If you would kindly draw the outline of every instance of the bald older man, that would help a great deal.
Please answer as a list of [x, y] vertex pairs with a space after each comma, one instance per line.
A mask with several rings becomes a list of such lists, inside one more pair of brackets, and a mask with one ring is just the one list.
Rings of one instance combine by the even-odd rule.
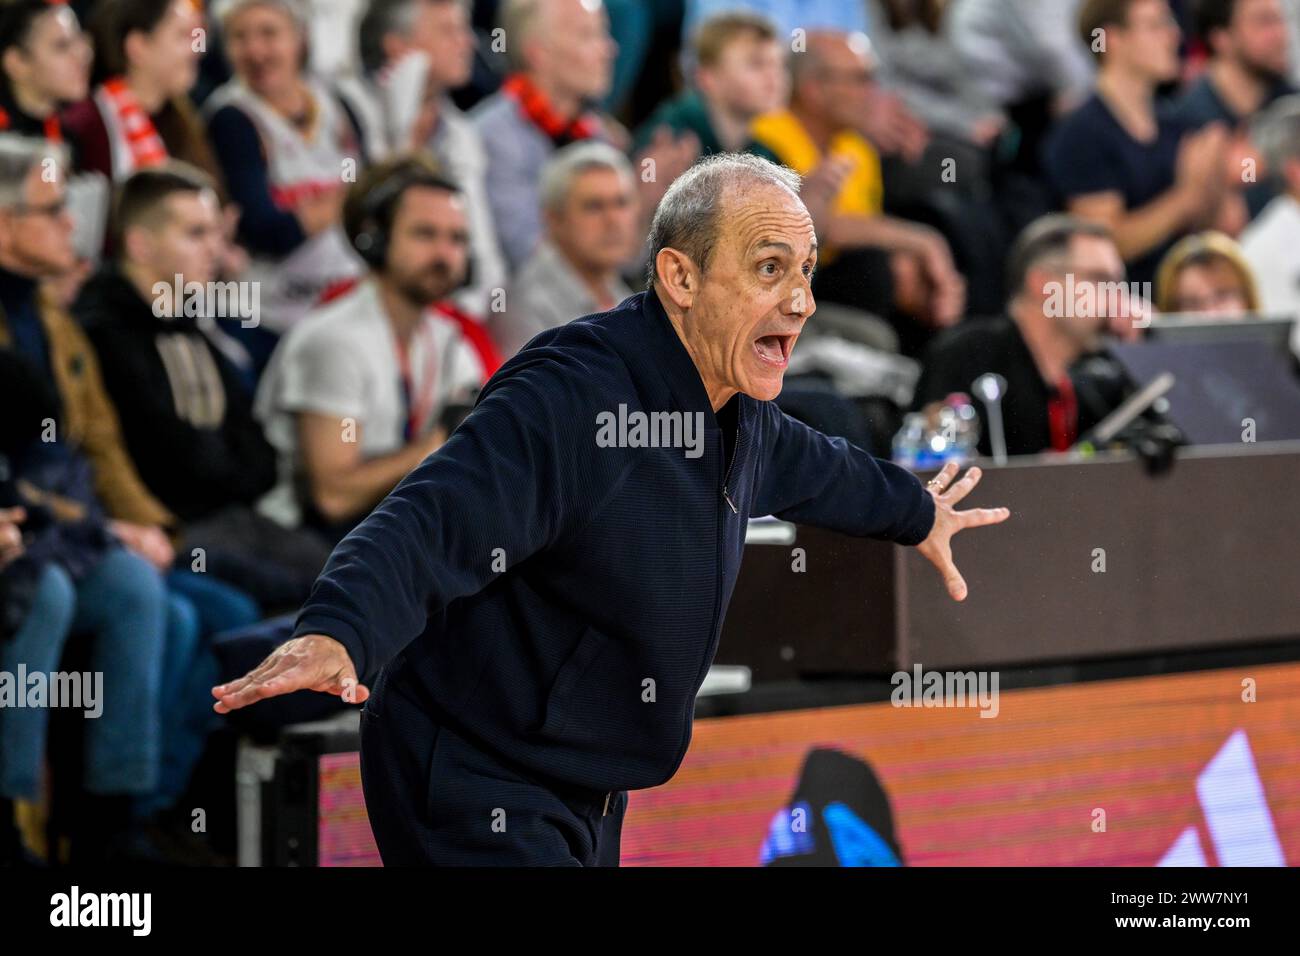
[[809, 284], [817, 256], [814, 228], [793, 172], [758, 157], [719, 153], [673, 182], [651, 227], [652, 287], [612, 309], [544, 332], [497, 373], [452, 439], [411, 473], [337, 548], [299, 616], [293, 638], [247, 676], [214, 689], [219, 713], [305, 687], [361, 701], [363, 784], [372, 827], [385, 864], [617, 865], [626, 791], [659, 785], [673, 777], [691, 741], [695, 697], [713, 658], [740, 565], [748, 518], [765, 514], [918, 547], [938, 567], [954, 600], [964, 600], [967, 587], [951, 561], [950, 540], [958, 530], [1006, 520], [1007, 509], [955, 510], [980, 477], [949, 467], [926, 488], [911, 473], [788, 418], [774, 405], [792, 349], [814, 306]]

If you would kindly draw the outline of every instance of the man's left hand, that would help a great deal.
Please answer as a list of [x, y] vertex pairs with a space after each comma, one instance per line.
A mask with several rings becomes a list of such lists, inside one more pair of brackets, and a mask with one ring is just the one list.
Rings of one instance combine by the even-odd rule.
[[952, 559], [951, 540], [956, 533], [966, 529], [1003, 522], [1011, 516], [1008, 508], [956, 510], [956, 505], [962, 501], [980, 480], [982, 473], [978, 467], [971, 467], [962, 478], [954, 483], [959, 467], [956, 463], [950, 462], [924, 486], [934, 499], [935, 519], [930, 535], [918, 546], [918, 550], [939, 570], [949, 594], [955, 601], [964, 601], [969, 589]]

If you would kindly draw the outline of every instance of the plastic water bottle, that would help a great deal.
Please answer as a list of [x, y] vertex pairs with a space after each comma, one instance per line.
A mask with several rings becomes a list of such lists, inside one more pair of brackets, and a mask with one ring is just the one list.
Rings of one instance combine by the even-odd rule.
[[980, 428], [978, 416], [968, 396], [963, 393], [953, 393], [940, 403], [933, 403], [920, 412], [909, 413], [893, 442], [893, 460], [904, 467], [918, 471], [938, 469], [951, 460], [963, 465], [976, 457]]

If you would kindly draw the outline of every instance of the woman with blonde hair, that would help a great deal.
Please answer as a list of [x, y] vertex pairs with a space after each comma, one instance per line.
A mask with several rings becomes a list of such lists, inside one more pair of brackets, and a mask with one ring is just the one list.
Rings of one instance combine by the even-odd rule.
[[1260, 301], [1254, 276], [1237, 242], [1221, 232], [1208, 231], [1186, 237], [1171, 248], [1160, 263], [1156, 278], [1156, 306], [1163, 313], [1195, 313], [1226, 317], [1243, 317], [1260, 311]]

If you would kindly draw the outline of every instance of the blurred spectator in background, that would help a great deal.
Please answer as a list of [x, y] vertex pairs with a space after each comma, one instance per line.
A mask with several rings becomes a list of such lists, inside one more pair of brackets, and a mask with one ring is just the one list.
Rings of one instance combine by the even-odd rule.
[[[506, 0], [502, 7], [501, 25], [506, 37], [510, 70], [499, 92], [481, 102], [472, 113], [488, 155], [487, 186], [499, 240], [511, 269], [519, 269], [543, 234], [537, 183], [543, 166], [557, 149], [571, 142], [593, 138], [604, 139], [622, 147], [630, 144], [625, 130], [592, 109], [609, 91], [612, 66], [617, 50], [609, 34], [604, 6], [593, 0]], [[663, 129], [636, 158], [640, 234], [645, 236], [656, 205], [674, 178], [697, 158], [700, 145], [692, 133], [675, 139]]]
[[1230, 155], [1234, 157], [1247, 186], [1244, 193], [1247, 219], [1258, 214], [1277, 192], [1268, 177], [1251, 174], [1242, 161], [1255, 158], [1255, 150], [1249, 139], [1248, 121], [1272, 101], [1293, 91], [1288, 78], [1290, 66], [1289, 38], [1281, 0], [1199, 0], [1194, 4], [1196, 33], [1210, 55], [1205, 71], [1191, 83], [1174, 106], [1174, 117], [1191, 129], [1215, 122], [1223, 123], [1231, 133]]
[[608, 135], [592, 105], [607, 93], [616, 49], [609, 35], [604, 7], [579, 0], [508, 0], [502, 5], [501, 22], [511, 71], [499, 92], [480, 103], [473, 115], [488, 155], [487, 188], [499, 240], [511, 269], [517, 269], [530, 255], [542, 232], [538, 185], [541, 170], [555, 150], [571, 142]]
[[467, 219], [460, 191], [425, 159], [396, 157], [368, 169], [350, 190], [343, 214], [348, 239], [365, 255], [371, 271], [352, 288], [312, 313], [282, 340], [259, 387], [255, 408], [279, 457], [278, 486], [260, 503], [264, 513], [288, 527], [315, 526], [336, 541], [390, 492], [407, 473], [440, 446], [455, 425], [450, 416], [469, 404], [486, 377], [483, 362], [455, 323], [429, 308], [451, 294], [464, 277], [469, 247]]
[[11, 244], [2, 276], [5, 285], [4, 318], [0, 336], [49, 372], [59, 390], [65, 422], [61, 437], [79, 446], [94, 464], [96, 490], [110, 514], [119, 520], [121, 535], [158, 564], [170, 564], [171, 548], [161, 528], [173, 525], [175, 517], [146, 489], [122, 444], [118, 417], [104, 390], [95, 354], [79, 325], [38, 291], [38, 279], [70, 269], [76, 260], [70, 242], [72, 225], [65, 203], [66, 148], [48, 146], [44, 141], [4, 134], [0, 156], [13, 178], [0, 180], [9, 190], [5, 220]]
[[121, 187], [114, 217], [119, 255], [83, 288], [76, 311], [98, 353], [107, 388], [120, 416], [127, 446], [146, 484], [182, 522], [182, 552], [188, 555], [201, 548], [208, 573], [237, 585], [268, 610], [283, 610], [302, 602], [329, 554], [328, 545], [318, 536], [288, 531], [252, 510], [257, 500], [275, 485], [276, 454], [263, 435], [236, 370], [205, 336], [200, 319], [240, 301], [233, 282], [218, 301], [212, 285], [222, 245], [220, 213], [214, 185], [199, 169], [174, 161], [133, 173]]
[[966, 312], [975, 315], [997, 314], [1004, 301], [1000, 272], [1017, 221], [1017, 204], [998, 201], [994, 194], [996, 151], [1008, 121], [1000, 106], [971, 79], [952, 40], [951, 5], [947, 0], [871, 0], [872, 47], [880, 63], [878, 84], [926, 131], [927, 141], [920, 156], [884, 156], [885, 210], [901, 218], [928, 223], [943, 232], [966, 283]]
[[689, 50], [696, 30], [701, 23], [720, 13], [744, 10], [763, 17], [774, 24], [781, 46], [788, 48], [796, 37], [796, 31], [802, 31], [804, 35], [813, 31], [824, 31], [866, 34], [870, 32], [865, 3], [839, 0], [687, 0], [682, 28], [682, 49]]
[[506, 312], [492, 314], [491, 334], [504, 355], [511, 356], [538, 333], [582, 316], [611, 309], [633, 292], [618, 273], [638, 244], [635, 175], [625, 155], [607, 143], [574, 143], [559, 150], [543, 169], [540, 188], [546, 235], [517, 274], [506, 298]]
[[905, 351], [916, 352], [933, 329], [953, 324], [962, 316], [965, 284], [955, 268], [948, 245], [941, 234], [931, 227], [883, 215], [883, 187], [878, 153], [857, 128], [857, 117], [869, 107], [875, 72], [866, 38], [859, 34], [813, 32], [808, 35], [806, 51], [791, 56], [791, 99], [789, 108], [757, 118], [752, 125], [752, 150], [808, 176], [828, 157], [844, 157], [850, 169], [823, 221], [817, 224], [823, 242], [814, 287], [815, 296], [894, 319]]
[[118, 182], [136, 169], [162, 163], [170, 156], [195, 164], [215, 178], [219, 173], [202, 124], [187, 96], [197, 77], [198, 55], [194, 48], [195, 32], [203, 26], [203, 19], [190, 0], [101, 0], [88, 25], [95, 47], [92, 97], [69, 108], [63, 116], [65, 130], [74, 150], [76, 167], [100, 172]]
[[[1262, 309], [1266, 314], [1300, 317], [1300, 95], [1292, 95], [1278, 100], [1256, 120], [1254, 137], [1260, 144], [1268, 168], [1279, 188], [1279, 193], [1241, 236], [1242, 249], [1258, 280]], [[1300, 356], [1300, 323], [1297, 324], [1292, 342], [1293, 350]]]
[[[973, 394], [972, 382], [989, 371], [1006, 378], [1006, 393], [1001, 402], [1007, 453], [1011, 455], [1033, 454], [1046, 450], [1067, 450], [1111, 409], [1080, 390], [1075, 363], [1099, 350], [1104, 333], [1131, 326], [1141, 304], [1106, 292], [1125, 282], [1124, 268], [1115, 243], [1105, 225], [1071, 216], [1054, 213], [1030, 225], [1015, 242], [1008, 268], [1008, 288], [1013, 290], [1005, 317], [986, 321], [965, 323], [937, 338], [926, 354], [913, 405], [918, 409], [957, 392]], [[985, 406], [974, 402], [981, 419], [980, 454], [992, 454]], [[1118, 300], [1117, 315], [1107, 314], [1110, 299]]]
[[486, 184], [487, 156], [476, 126], [453, 103], [448, 92], [464, 85], [471, 75], [475, 38], [470, 27], [467, 0], [373, 0], [360, 24], [360, 44], [363, 75], [340, 82], [339, 90], [361, 121], [370, 160], [422, 149], [428, 150], [448, 177], [460, 186], [470, 220], [471, 280], [455, 294], [456, 303], [479, 318], [487, 314], [494, 290], [504, 289], [507, 279], [505, 260], [498, 243]]
[[0, 130], [41, 137], [57, 142], [63, 140], [57, 111], [65, 106], [83, 99], [87, 96], [91, 58], [90, 47], [71, 8], [64, 4], [42, 0], [6, 0], [0, 7]]
[[[59, 672], [69, 637], [75, 632], [89, 638], [88, 666], [102, 675], [102, 686], [84, 688], [103, 708], [95, 719], [86, 720], [80, 794], [70, 798], [61, 779], [54, 782], [61, 802], [76, 806], [71, 852], [74, 863], [160, 861], [133, 812], [135, 802], [149, 797], [158, 787], [163, 733], [163, 665], [169, 619], [168, 598], [155, 568], [117, 542], [95, 495], [86, 460], [65, 442], [42, 442], [41, 431], [61, 427], [59, 403], [48, 375], [24, 354], [7, 346], [0, 347], [0, 389], [5, 400], [6, 433], [0, 456], [5, 463], [7, 508], [0, 512], [4, 549], [0, 554], [0, 605], [5, 613], [0, 629], [0, 667], [6, 674]], [[0, 865], [20, 865], [33, 862], [14, 823], [14, 801], [41, 799], [51, 707], [0, 707]], [[0, 224], [0, 269], [6, 268], [10, 243], [6, 223]], [[97, 706], [87, 699], [86, 710], [92, 714]]]
[[948, 18], [952, 5], [946, 0], [870, 0], [872, 29], [870, 39], [881, 64], [881, 84], [901, 95], [904, 104], [933, 133], [982, 147], [991, 145], [1006, 125], [999, 104], [977, 83], [973, 83], [956, 50]]
[[1098, 57], [1099, 69], [1095, 92], [1084, 104], [1063, 120], [1048, 140], [1045, 164], [1052, 186], [1069, 211], [1109, 226], [1134, 281], [1152, 282], [1158, 262], [1177, 239], [1195, 229], [1217, 224], [1228, 194], [1228, 177], [1240, 171], [1229, 171], [1227, 129], [1220, 123], [1211, 123], [1198, 132], [1187, 132], [1155, 99], [1156, 86], [1178, 79], [1179, 30], [1166, 0], [1084, 0], [1079, 23], [1081, 41]]
[[[1035, 219], [1057, 207], [1057, 201], [1045, 181], [1042, 155], [1045, 138], [1058, 117], [1075, 109], [1089, 94], [1095, 74], [1094, 58], [1078, 39], [1078, 12], [1082, 0], [950, 0], [946, 27], [966, 85], [978, 90], [1002, 111], [1007, 121], [1007, 132], [997, 141], [992, 174], [998, 216], [1005, 236], [1014, 236]], [[990, 278], [1003, 270], [986, 270]], [[1005, 258], [1006, 247], [997, 250]]]
[[1078, 44], [1078, 13], [1082, 0], [950, 0], [950, 36], [961, 61], [967, 82], [981, 91], [991, 101], [1016, 114], [1019, 107], [1040, 101], [1046, 106], [1037, 112], [1042, 116], [1065, 113], [1082, 103], [1092, 85], [1095, 69], [1086, 47]]
[[[139, 836], [133, 822], [168, 809], [183, 792], [203, 746], [210, 714], [195, 721], [195, 708], [203, 699], [192, 692], [212, 676], [216, 663], [202, 645], [198, 607], [166, 575], [175, 559], [172, 545], [161, 527], [174, 519], [143, 485], [122, 445], [117, 415], [105, 392], [93, 350], [76, 322], [37, 293], [37, 279], [69, 270], [75, 260], [64, 196], [65, 151], [41, 139], [0, 135], [0, 347], [13, 348], [43, 384], [58, 417], [41, 422], [47, 433], [25, 450], [19, 473], [29, 483], [28, 504], [46, 506], [63, 524], [44, 552], [66, 573], [41, 583], [53, 589], [32, 628], [56, 644], [39, 648], [40, 670], [53, 670], [67, 629], [94, 631], [100, 641], [93, 654], [108, 683], [105, 716], [88, 727], [87, 795], [74, 816], [75, 858], [91, 862], [104, 855], [137, 852], [116, 842]], [[40, 735], [14, 750], [25, 789], [31, 789], [43, 744]], [[232, 598], [214, 581], [195, 586], [194, 594]], [[233, 609], [232, 625], [247, 624], [256, 614]]]
[[1238, 127], [1275, 99], [1292, 91], [1288, 78], [1290, 67], [1289, 39], [1281, 0], [1196, 0], [1194, 5], [1196, 34], [1210, 55], [1204, 72], [1192, 82], [1178, 100], [1174, 115], [1188, 125], [1198, 127], [1217, 120], [1232, 128]]
[[692, 86], [675, 98], [661, 105], [639, 129], [635, 141], [638, 148], [648, 144], [662, 126], [676, 133], [692, 132], [700, 144], [700, 155], [742, 150], [750, 139], [750, 123], [758, 116], [784, 107], [788, 96], [785, 51], [770, 20], [744, 11], [722, 12], [701, 22], [691, 38]]
[[210, 137], [232, 200], [240, 207], [238, 239], [251, 252], [252, 262], [239, 279], [259, 284], [261, 307], [259, 334], [246, 336], [257, 360], [264, 361], [274, 338], [292, 326], [331, 284], [360, 274], [363, 265], [348, 246], [339, 225], [344, 183], [353, 179], [363, 161], [358, 124], [338, 98], [306, 73], [305, 27], [298, 0], [224, 0], [215, 8], [235, 78], [213, 93], [204, 106]]
[[1163, 313], [1196, 313], [1221, 317], [1241, 317], [1257, 313], [1260, 305], [1255, 279], [1239, 245], [1228, 236], [1217, 232], [1205, 232], [1186, 237], [1175, 245], [1160, 264], [1155, 285], [1157, 309]]

